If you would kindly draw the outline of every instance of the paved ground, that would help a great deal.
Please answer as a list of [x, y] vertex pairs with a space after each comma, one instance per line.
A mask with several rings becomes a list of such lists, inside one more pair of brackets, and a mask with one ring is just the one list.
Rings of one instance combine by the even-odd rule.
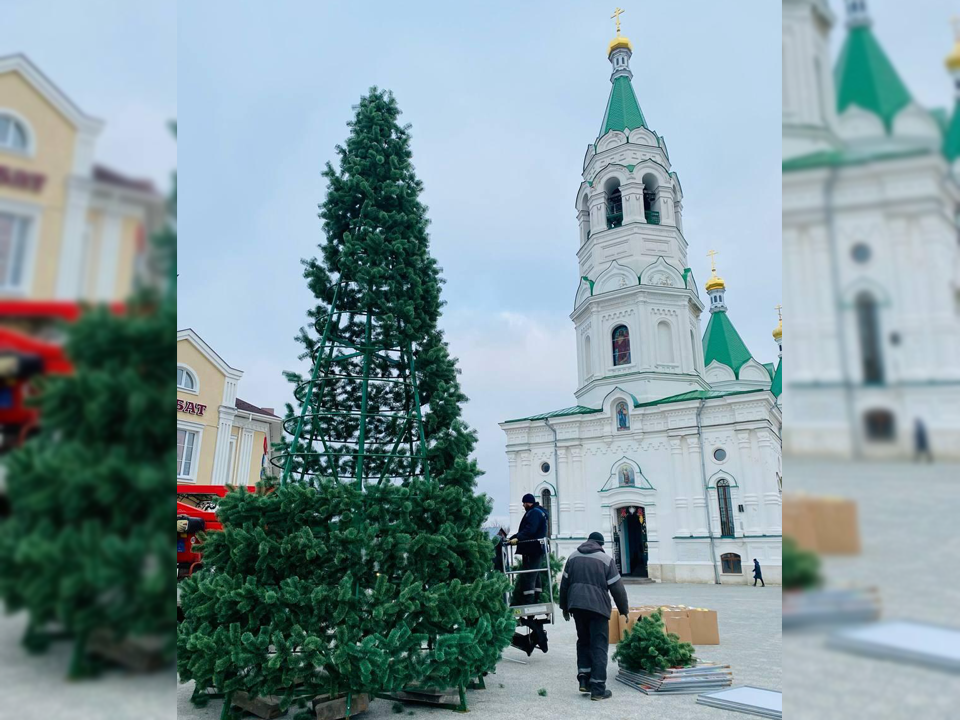
[[6, 616], [0, 604], [0, 717], [4, 720], [56, 720], [63, 718], [78, 720], [176, 720], [176, 678], [173, 670], [146, 676], [137, 676], [120, 673], [110, 673], [96, 680], [70, 683], [65, 680], [70, 658], [70, 646], [66, 643], [58, 643], [43, 655], [32, 655], [24, 651], [20, 643], [25, 626], [25, 616]]
[[[548, 720], [583, 717], [619, 720], [641, 717], [653, 717], [664, 720], [725, 719], [726, 711], [695, 705], [695, 695], [672, 697], [648, 696], [612, 680], [616, 665], [609, 666], [613, 699], [594, 704], [578, 692], [576, 683], [575, 627], [560, 618], [555, 626], [549, 628], [550, 646], [546, 656], [537, 650], [525, 665], [502, 660], [495, 674], [487, 677], [487, 690], [467, 692], [470, 716], [482, 720]], [[779, 587], [755, 588], [750, 586], [672, 585], [655, 584], [628, 587], [631, 604], [673, 603], [718, 609], [721, 640], [720, 646], [701, 646], [696, 649], [700, 658], [732, 664], [735, 684], [751, 684], [777, 690], [781, 689], [781, 593]], [[178, 685], [178, 716], [180, 720], [217, 720], [221, 708], [219, 701], [200, 710], [189, 703], [192, 684]], [[362, 719], [395, 718], [390, 701], [376, 700]], [[451, 712], [418, 706], [408, 706], [418, 717], [450, 718]], [[525, 653], [508, 647], [504, 657], [527, 660]], [[547, 689], [546, 698], [536, 694], [540, 688]]]
[[[861, 556], [825, 558], [825, 571], [829, 584], [879, 588], [886, 619], [910, 619], [960, 628], [960, 533], [960, 465], [920, 466], [896, 463], [850, 465], [801, 462], [785, 457], [785, 488], [845, 497], [857, 500], [863, 549]], [[784, 639], [785, 715], [792, 720], [829, 720], [851, 718], [908, 718], [912, 720], [936, 720], [960, 717], [960, 677], [949, 673], [865, 658], [825, 648], [826, 632], [787, 633]]]

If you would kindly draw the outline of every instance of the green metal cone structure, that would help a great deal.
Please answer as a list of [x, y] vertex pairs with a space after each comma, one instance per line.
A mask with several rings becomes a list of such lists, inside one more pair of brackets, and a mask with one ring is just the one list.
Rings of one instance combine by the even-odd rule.
[[[310, 475], [321, 475], [341, 481], [354, 481], [361, 490], [369, 483], [404, 482], [414, 477], [430, 478], [424, 454], [426, 447], [412, 345], [396, 346], [389, 338], [394, 337], [371, 312], [346, 311], [338, 306], [349, 283], [341, 282], [336, 286], [329, 314], [316, 320], [315, 326], [322, 339], [314, 352], [312, 377], [298, 386], [294, 393], [301, 406], [300, 416], [285, 421], [285, 430], [293, 436], [290, 451], [273, 458], [274, 464], [283, 469], [281, 484]], [[364, 325], [363, 342], [358, 343], [345, 337], [345, 324], [357, 322]], [[359, 407], [351, 407], [349, 397], [361, 399]]]

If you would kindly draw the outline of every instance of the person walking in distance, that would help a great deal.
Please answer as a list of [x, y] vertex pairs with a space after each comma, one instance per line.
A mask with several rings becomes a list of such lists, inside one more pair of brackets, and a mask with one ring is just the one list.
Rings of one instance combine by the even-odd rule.
[[756, 586], [758, 579], [760, 582], [762, 587], [765, 587], [765, 584], [762, 575], [761, 567], [758, 560], [753, 558], [754, 566], [754, 586]]
[[569, 557], [564, 568], [559, 595], [559, 604], [565, 620], [569, 621], [572, 613], [576, 624], [577, 634], [577, 674], [580, 692], [590, 693], [591, 700], [603, 700], [612, 697], [612, 692], [606, 688], [606, 683], [609, 637], [610, 597], [612, 597], [621, 615], [627, 616], [629, 608], [627, 594], [614, 559], [603, 552], [604, 537], [600, 532], [594, 532]]
[[925, 424], [920, 418], [916, 418], [914, 431], [915, 449], [915, 459], [918, 463], [922, 456], [929, 462], [933, 462], [933, 457], [930, 449], [928, 436]]

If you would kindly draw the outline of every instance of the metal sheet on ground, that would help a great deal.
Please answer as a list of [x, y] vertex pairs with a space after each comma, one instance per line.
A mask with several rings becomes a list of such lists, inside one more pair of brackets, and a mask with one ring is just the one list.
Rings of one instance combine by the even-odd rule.
[[891, 621], [837, 632], [829, 638], [829, 646], [865, 654], [873, 657], [919, 663], [953, 671], [960, 671], [960, 629], [950, 628], [908, 621]]
[[747, 686], [698, 695], [697, 703], [744, 713], [773, 718], [782, 718], [782, 692]]

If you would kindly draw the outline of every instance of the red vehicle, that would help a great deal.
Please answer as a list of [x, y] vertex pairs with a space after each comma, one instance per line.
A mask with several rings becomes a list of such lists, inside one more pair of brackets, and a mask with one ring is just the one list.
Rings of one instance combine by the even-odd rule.
[[[178, 580], [191, 575], [201, 564], [202, 560], [197, 533], [203, 531], [218, 531], [223, 529], [216, 516], [216, 505], [228, 490], [228, 486], [220, 485], [177, 484], [177, 574]], [[256, 486], [246, 486], [247, 492], [255, 492]]]

